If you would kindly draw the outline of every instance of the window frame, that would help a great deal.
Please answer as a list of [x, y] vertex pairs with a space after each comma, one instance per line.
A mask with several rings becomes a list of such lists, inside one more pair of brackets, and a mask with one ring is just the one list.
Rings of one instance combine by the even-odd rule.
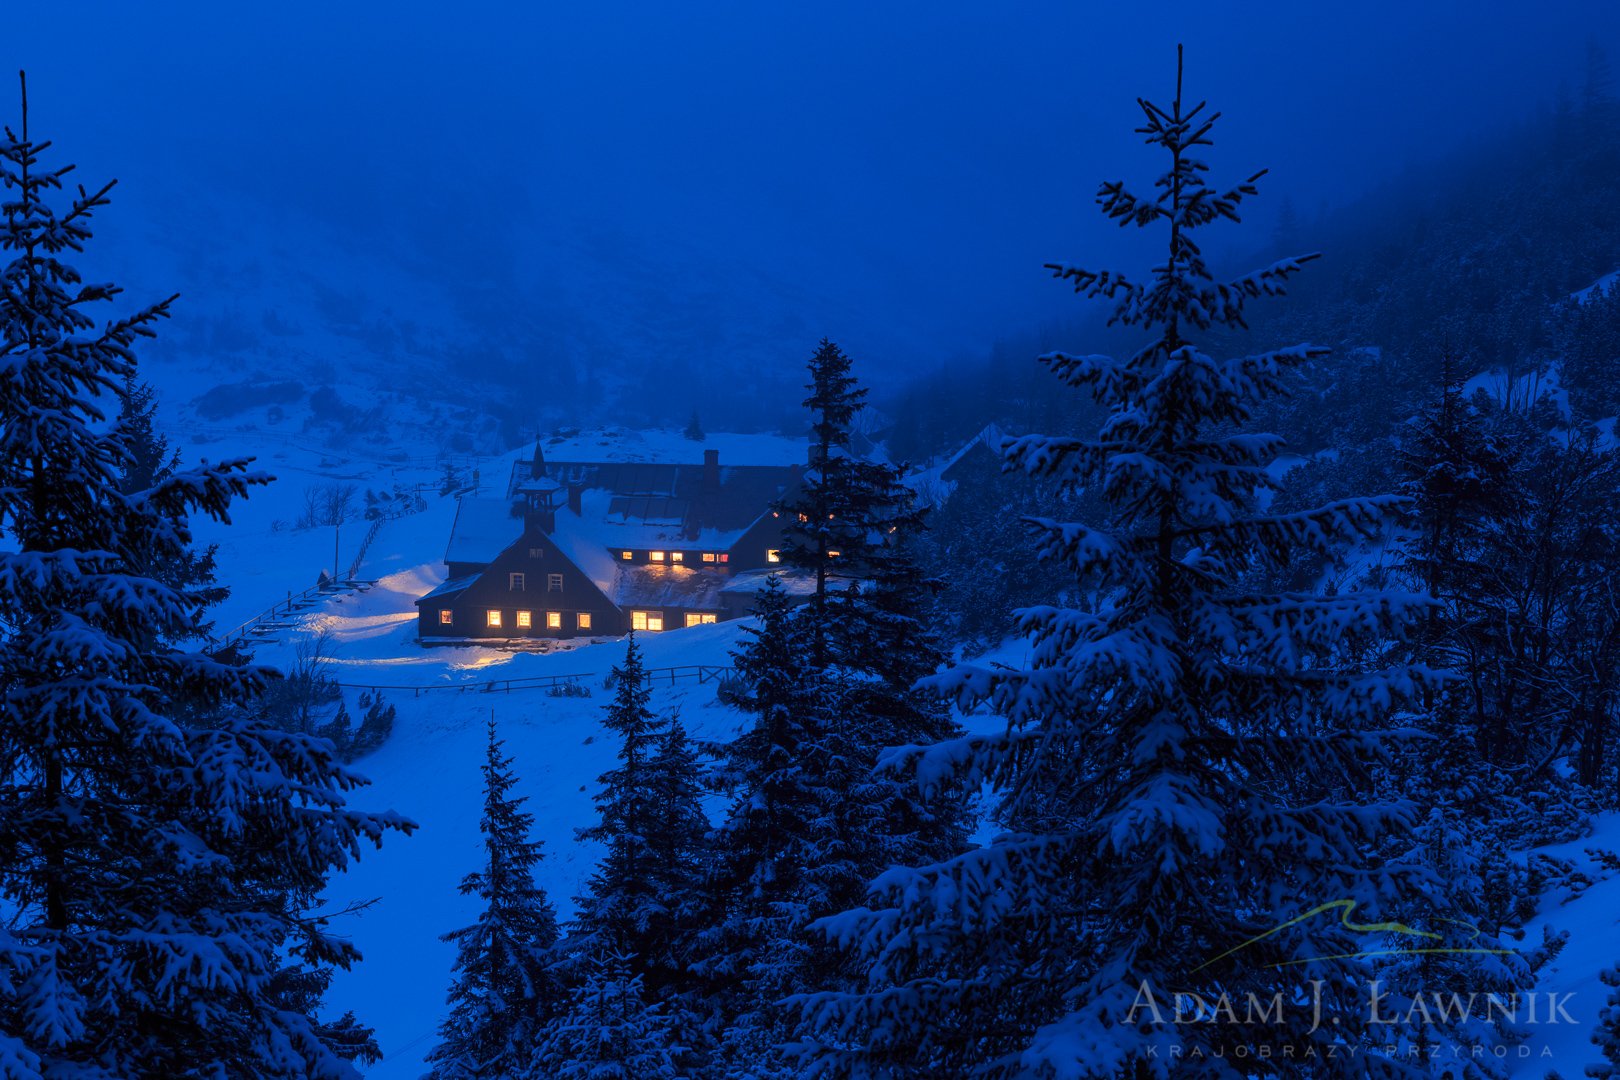
[[486, 628], [497, 629], [503, 628], [503, 613], [502, 609], [486, 609]]
[[546, 611], [546, 629], [551, 630], [562, 630], [562, 611]]
[[509, 592], [526, 592], [526, 574], [522, 571], [510, 571], [508, 575], [509, 588]]
[[517, 610], [515, 613], [515, 629], [532, 629], [532, 612], [529, 610]]

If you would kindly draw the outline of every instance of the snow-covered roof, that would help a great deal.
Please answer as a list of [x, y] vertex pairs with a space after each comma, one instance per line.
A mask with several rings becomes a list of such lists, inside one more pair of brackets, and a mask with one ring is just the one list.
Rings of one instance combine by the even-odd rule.
[[584, 573], [605, 595], [612, 597], [620, 568], [607, 548], [588, 528], [588, 521], [565, 509], [556, 511], [554, 527], [548, 533], [555, 548]]
[[[743, 595], [755, 595], [765, 590], [771, 578], [775, 578], [784, 594], [796, 597], [813, 596], [816, 586], [816, 577], [812, 571], [799, 569], [759, 569], [740, 573], [731, 578], [721, 591], [726, 594]], [[855, 579], [839, 575], [828, 575], [829, 587], [840, 588]]]
[[[801, 479], [798, 465], [728, 465], [722, 457], [718, 464], [595, 461], [581, 462], [549, 460], [544, 463], [544, 478], [579, 490], [580, 513], [558, 509], [559, 522], [569, 515], [578, 518], [578, 528], [606, 549], [660, 549], [698, 552], [728, 550]], [[531, 461], [515, 461], [509, 490], [516, 496], [536, 482]]]
[[496, 499], [464, 495], [459, 501], [457, 513], [444, 561], [451, 563], [488, 563], [514, 542], [522, 533], [522, 521], [512, 515], [512, 502], [505, 498]]
[[422, 596], [417, 600], [418, 604], [433, 599], [461, 592], [477, 581], [482, 575], [475, 574], [447, 581]]
[[615, 603], [621, 608], [640, 607], [672, 607], [696, 609], [719, 608], [722, 591], [730, 578], [723, 572], [670, 565], [621, 566], [617, 586], [613, 595]]
[[611, 428], [552, 437], [543, 442], [543, 452], [547, 462], [637, 462], [677, 464], [700, 459], [704, 450], [717, 450], [723, 461], [742, 461], [763, 466], [783, 466], [803, 463], [807, 459], [808, 441], [802, 436], [785, 436], [776, 434], [710, 433], [702, 440], [687, 439], [679, 430], [635, 430]]

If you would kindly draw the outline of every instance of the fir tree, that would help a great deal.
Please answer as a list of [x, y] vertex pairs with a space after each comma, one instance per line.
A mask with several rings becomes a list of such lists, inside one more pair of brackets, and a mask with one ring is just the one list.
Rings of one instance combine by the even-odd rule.
[[944, 660], [943, 649], [927, 618], [939, 584], [924, 573], [917, 558], [918, 542], [924, 531], [924, 513], [898, 466], [857, 456], [852, 447], [853, 427], [865, 406], [866, 392], [853, 374], [851, 361], [836, 345], [824, 340], [810, 363], [812, 467], [799, 491], [778, 509], [790, 521], [781, 558], [794, 570], [816, 572], [816, 593], [796, 618], [809, 647], [810, 676], [841, 687], [841, 715], [831, 718], [830, 737], [842, 740], [838, 756], [847, 756], [851, 797], [842, 802], [845, 813], [864, 814], [865, 820], [841, 825], [862, 849], [856, 857], [872, 876], [896, 862], [911, 863], [945, 856], [961, 846], [960, 808], [943, 799], [929, 806], [912, 785], [873, 771], [884, 748], [937, 742], [957, 732], [937, 691], [917, 689], [917, 681], [935, 673]]
[[543, 857], [541, 842], [532, 839], [533, 815], [521, 809], [525, 799], [511, 794], [517, 782], [512, 758], [506, 756], [492, 716], [489, 725], [486, 760], [482, 768], [485, 799], [480, 828], [484, 843], [485, 867], [464, 877], [460, 893], [477, 896], [484, 906], [476, 922], [443, 936], [456, 945], [455, 975], [448, 996], [450, 1011], [440, 1030], [442, 1041], [428, 1054], [432, 1080], [521, 1075], [543, 1024], [559, 1010], [558, 991], [550, 969], [559, 935], [555, 913], [543, 890], [534, 883], [534, 869]]
[[[116, 423], [124, 442], [124, 459], [119, 478], [119, 490], [127, 496], [148, 490], [174, 476], [181, 467], [181, 458], [158, 427], [156, 394], [150, 385], [139, 381], [131, 374], [123, 382], [118, 393], [120, 408]], [[197, 551], [189, 545], [171, 545], [155, 537], [143, 540], [135, 536], [130, 555], [133, 568], [174, 588], [191, 592], [204, 604], [184, 639], [208, 638], [213, 628], [203, 611], [225, 600], [229, 590], [215, 582], [217, 543]]]
[[40, 164], [47, 144], [31, 139], [24, 96], [22, 128], [0, 138], [0, 179], [7, 193], [0, 236], [0, 440], [0, 694], [0, 904], [9, 912], [0, 939], [0, 1059], [10, 1077], [352, 1077], [365, 1040], [354, 1025], [320, 1023], [312, 1013], [314, 995], [287, 987], [288, 957], [315, 981], [358, 954], [307, 909], [327, 878], [404, 819], [348, 809], [345, 794], [365, 781], [338, 765], [325, 743], [269, 729], [251, 702], [271, 673], [213, 662], [169, 644], [195, 634], [210, 593], [154, 571], [185, 558], [194, 513], [225, 520], [229, 504], [262, 479], [240, 459], [155, 475], [145, 488], [130, 481], [132, 434], [101, 411], [136, 374], [135, 346], [169, 311], [169, 300], [97, 326], [90, 313], [120, 293], [114, 285], [88, 284], [63, 260], [82, 252], [112, 185], [75, 194], [60, 214], [49, 202], [68, 170]]
[[643, 973], [651, 963], [662, 963], [672, 931], [672, 912], [658, 878], [669, 869], [659, 864], [652, 833], [659, 815], [658, 790], [654, 789], [653, 759], [657, 754], [660, 722], [653, 710], [642, 654], [633, 633], [625, 646], [624, 663], [613, 669], [614, 697], [603, 718], [603, 725], [619, 736], [619, 764], [601, 776], [601, 789], [595, 796], [600, 816], [596, 825], [578, 831], [578, 839], [599, 841], [608, 848], [580, 900], [568, 947], [579, 954], [625, 954]]
[[713, 831], [709, 877], [703, 892], [711, 907], [696, 941], [694, 968], [705, 981], [706, 996], [724, 1019], [722, 1060], [787, 1068], [771, 1056], [785, 1029], [775, 1001], [805, 984], [818, 958], [805, 929], [811, 920], [842, 908], [859, 896], [865, 869], [857, 863], [844, 807], [854, 782], [853, 762], [842, 750], [830, 724], [837, 698], [833, 681], [814, 672], [791, 603], [773, 575], [756, 604], [757, 625], [744, 630], [749, 639], [733, 656], [747, 690], [741, 706], [754, 717], [748, 728], [723, 750], [717, 781], [732, 797], [724, 822]]
[[[1095, 607], [1035, 606], [1018, 613], [1032, 644], [1028, 670], [964, 666], [937, 680], [967, 707], [986, 701], [1009, 720], [1006, 732], [952, 741], [910, 755], [922, 777], [996, 784], [1005, 833], [975, 852], [879, 879], [877, 909], [857, 909], [824, 924], [829, 935], [863, 951], [868, 977], [862, 988], [801, 999], [813, 1074], [1109, 1077], [1164, 1075], [1173, 1054], [1219, 1064], [1218, 1048], [1253, 1035], [1220, 1022], [1172, 1025], [1161, 1010], [1178, 990], [1234, 1000], [1298, 1000], [1315, 987], [1340, 1023], [1329, 1032], [1285, 1012], [1266, 1037], [1325, 1057], [1328, 1045], [1364, 1045], [1367, 964], [1338, 916], [1351, 904], [1357, 918], [1399, 902], [1415, 874], [1371, 867], [1367, 852], [1408, 818], [1403, 806], [1367, 800], [1363, 778], [1392, 742], [1377, 724], [1384, 707], [1430, 682], [1423, 668], [1358, 669], [1346, 654], [1348, 632], [1394, 636], [1429, 607], [1426, 598], [1402, 592], [1319, 595], [1267, 588], [1264, 574], [1301, 548], [1326, 554], [1378, 532], [1402, 503], [1393, 497], [1349, 500], [1289, 515], [1261, 509], [1281, 440], [1241, 431], [1255, 402], [1282, 391], [1286, 374], [1324, 352], [1306, 345], [1221, 361], [1202, 353], [1188, 336], [1217, 327], [1242, 328], [1249, 299], [1279, 293], [1305, 260], [1289, 258], [1236, 281], [1215, 282], [1193, 237], [1199, 227], [1236, 216], [1258, 176], [1223, 191], [1208, 186], [1198, 154], [1216, 117], [1183, 105], [1179, 74], [1170, 108], [1141, 101], [1146, 139], [1170, 157], [1153, 199], [1138, 199], [1117, 183], [1103, 184], [1098, 201], [1110, 220], [1167, 229], [1169, 253], [1146, 279], [1058, 266], [1052, 270], [1084, 296], [1111, 300], [1113, 321], [1154, 335], [1130, 359], [1052, 354], [1043, 360], [1065, 385], [1086, 389], [1111, 411], [1096, 439], [1033, 435], [1007, 441], [1009, 465], [1067, 489], [1094, 488], [1110, 511], [1103, 526], [1039, 518], [1029, 521], [1040, 551], [1102, 597]], [[1285, 1075], [1293, 1064], [1250, 1059], [1244, 1072]], [[1398, 1071], [1399, 1066], [1362, 1056], [1353, 1069]]]
[[688, 440], [701, 442], [706, 440], [706, 435], [701, 424], [698, 412], [694, 407], [688, 423], [683, 433]]
[[1604, 969], [1600, 974], [1601, 981], [1612, 990], [1600, 1012], [1598, 1023], [1591, 1037], [1593, 1042], [1601, 1051], [1606, 1063], [1601, 1065], [1589, 1065], [1585, 1071], [1586, 1075], [1601, 1080], [1608, 1080], [1620, 1074], [1620, 965]]
[[850, 493], [856, 461], [849, 452], [852, 422], [863, 405], [866, 391], [858, 387], [849, 358], [832, 342], [824, 338], [809, 363], [811, 381], [804, 404], [811, 412], [810, 466], [797, 492], [776, 510], [787, 519], [781, 558], [785, 565], [810, 572], [815, 577], [815, 590], [809, 606], [817, 613], [811, 624], [812, 661], [819, 666], [826, 664], [825, 613], [834, 554], [864, 541], [864, 524], [850, 520], [845, 502]]
[[531, 1060], [529, 1074], [537, 1080], [672, 1080], [687, 1074], [676, 1067], [681, 1048], [675, 1044], [675, 1032], [662, 1006], [648, 1001], [640, 976], [633, 973], [627, 957], [611, 953], [592, 962], [584, 979], [569, 995], [563, 1011], [548, 1027]]

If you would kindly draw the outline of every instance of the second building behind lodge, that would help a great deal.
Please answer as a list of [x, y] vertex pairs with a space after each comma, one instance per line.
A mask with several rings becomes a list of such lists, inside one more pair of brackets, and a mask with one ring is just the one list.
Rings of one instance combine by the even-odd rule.
[[747, 615], [755, 594], [777, 565], [783, 530], [773, 507], [799, 483], [803, 471], [796, 465], [721, 464], [718, 450], [704, 450], [702, 464], [658, 464], [635, 462], [547, 462], [538, 444], [532, 460], [515, 462], [505, 497], [462, 496], [445, 557], [449, 580], [417, 601], [422, 640], [545, 638], [620, 635], [630, 630], [660, 631]]

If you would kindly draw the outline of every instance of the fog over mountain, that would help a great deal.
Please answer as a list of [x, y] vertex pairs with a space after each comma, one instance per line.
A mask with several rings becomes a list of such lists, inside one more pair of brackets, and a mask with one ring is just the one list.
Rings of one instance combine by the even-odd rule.
[[1187, 44], [1189, 93], [1220, 104], [1218, 170], [1272, 169], [1254, 216], [1266, 223], [1287, 197], [1303, 216], [1352, 199], [1404, 167], [1548, 105], [1560, 85], [1578, 86], [1586, 42], [1620, 38], [1620, 15], [1608, 5], [1564, 1], [1483, 12], [1477, 4], [1268, 5], [1226, 20], [1211, 6], [976, 5], [672, 6], [281, 4], [268, 11], [198, 4], [67, 10], [43, 4], [13, 15], [0, 54], [29, 73], [34, 123], [72, 153], [85, 179], [119, 176], [118, 205], [99, 223], [106, 268], [136, 290], [185, 294], [156, 358], [174, 366], [169, 408], [219, 385], [289, 379], [351, 399], [400, 397], [399, 416], [434, 413], [480, 445], [506, 444], [537, 423], [683, 421], [692, 408], [733, 427], [769, 427], [792, 420], [804, 358], [823, 334], [841, 341], [879, 390], [966, 356], [983, 356], [995, 338], [1073, 314], [1073, 301], [1040, 268], [1049, 259], [1129, 260], [1129, 237], [1094, 214], [1093, 189], [1122, 162], [1150, 164], [1131, 136], [1137, 94], [1169, 95], [1177, 41]]

